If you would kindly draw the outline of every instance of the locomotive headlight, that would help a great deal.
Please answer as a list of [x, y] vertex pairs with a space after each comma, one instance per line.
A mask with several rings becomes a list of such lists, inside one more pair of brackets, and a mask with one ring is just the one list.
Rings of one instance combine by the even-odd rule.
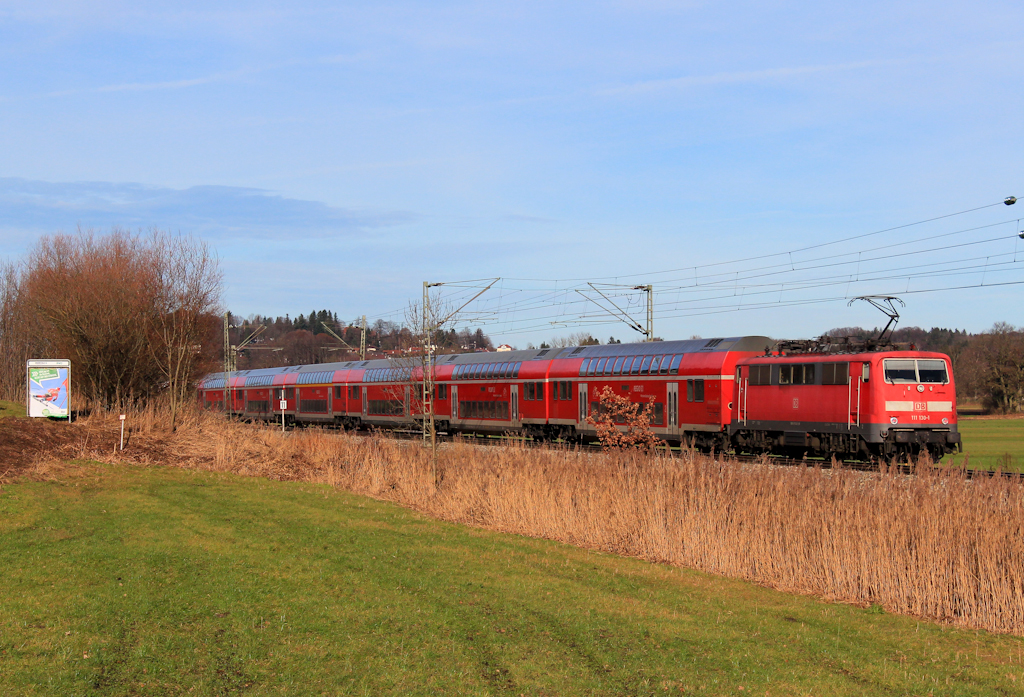
[[948, 418], [942, 418], [941, 422], [943, 425], [947, 425], [948, 423]]
[[890, 422], [892, 425], [896, 425], [898, 422], [898, 421], [897, 417], [894, 416], [890, 418]]
[[918, 384], [917, 386], [917, 390], [920, 394], [921, 393], [923, 392], [925, 388], [923, 384]]

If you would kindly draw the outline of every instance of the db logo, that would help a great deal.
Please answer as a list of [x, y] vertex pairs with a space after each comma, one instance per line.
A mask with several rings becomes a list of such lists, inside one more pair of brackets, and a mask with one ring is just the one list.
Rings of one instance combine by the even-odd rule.
[[798, 409], [799, 407], [799, 398], [793, 398], [792, 403], [793, 409]]
[[927, 411], [927, 404], [924, 402], [914, 402], [914, 411]]

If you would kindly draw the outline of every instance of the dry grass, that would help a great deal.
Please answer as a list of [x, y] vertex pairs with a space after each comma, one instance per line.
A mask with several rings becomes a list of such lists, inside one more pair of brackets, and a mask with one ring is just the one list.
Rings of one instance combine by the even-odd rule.
[[162, 429], [158, 411], [131, 416], [131, 438], [123, 454], [109, 448], [117, 439], [117, 420], [96, 417], [78, 426], [79, 438], [89, 439], [96, 448], [82, 447], [73, 454], [108, 461], [154, 462], [261, 477], [318, 482], [408, 506], [437, 518], [663, 562], [748, 580], [777, 589], [811, 594], [837, 601], [879, 605], [890, 611], [969, 627], [1024, 635], [1024, 485], [1000, 478], [967, 480], [960, 471], [921, 469], [919, 476], [748, 464], [693, 454], [679, 456], [585, 452], [450, 444], [439, 450], [437, 486], [432, 482], [430, 453], [415, 442], [353, 436], [313, 429], [282, 433], [276, 428], [226, 422], [211, 414], [191, 414], [174, 435]]

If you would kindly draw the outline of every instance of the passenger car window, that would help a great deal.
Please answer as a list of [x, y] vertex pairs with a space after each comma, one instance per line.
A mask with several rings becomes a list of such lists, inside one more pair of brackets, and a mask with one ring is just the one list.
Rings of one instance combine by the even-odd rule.
[[681, 355], [675, 355], [673, 358], [670, 369], [670, 374], [674, 375], [678, 374], [678, 370], [683, 356]]
[[632, 366], [629, 374], [635, 375], [640, 373], [641, 366], [644, 358], [637, 356], [639, 357], [634, 358]]
[[619, 357], [615, 359], [613, 370], [613, 374], [617, 375], [621, 374], [621, 371], [624, 359], [623, 357]]
[[589, 366], [591, 359], [584, 359], [581, 365], [580, 369], [579, 376], [586, 376]]
[[659, 370], [659, 374], [663, 375], [668, 374], [670, 363], [673, 357], [671, 356], [665, 356], [662, 360]]
[[647, 375], [650, 367], [651, 357], [647, 356], [649, 357], [644, 357], [641, 367], [640, 372], [641, 375]]
[[650, 375], [657, 375], [660, 364], [661, 359], [660, 355], [653, 358], [652, 363], [650, 369]]
[[594, 374], [597, 375], [603, 375], [604, 371], [604, 367], [607, 359], [601, 359], [598, 360], [596, 368]]

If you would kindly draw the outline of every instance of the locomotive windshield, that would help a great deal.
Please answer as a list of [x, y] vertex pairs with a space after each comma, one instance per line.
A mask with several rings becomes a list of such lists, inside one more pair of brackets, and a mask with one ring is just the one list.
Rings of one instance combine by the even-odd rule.
[[885, 381], [896, 384], [919, 383], [927, 383], [944, 384], [948, 383], [948, 376], [945, 361], [938, 359], [885, 359], [884, 364]]
[[920, 381], [923, 383], [935, 383], [944, 384], [948, 382], [948, 378], [946, 370], [946, 365], [944, 361], [936, 359], [927, 360], [922, 359], [917, 361], [917, 365]]

